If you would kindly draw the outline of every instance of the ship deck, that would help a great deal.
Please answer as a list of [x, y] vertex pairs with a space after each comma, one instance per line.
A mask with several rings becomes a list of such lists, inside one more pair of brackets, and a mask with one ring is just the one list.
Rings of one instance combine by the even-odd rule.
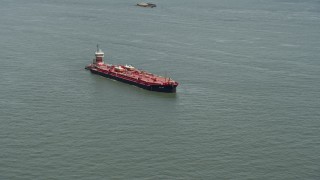
[[[169, 78], [164, 77], [157, 75], [144, 71], [136, 69], [128, 70], [125, 66], [121, 65], [113, 65], [105, 64], [101, 64], [95, 67], [98, 70], [108, 74], [133, 81], [138, 81], [143, 82], [150, 85], [155, 84], [161, 85], [170, 84], [175, 84], [176, 82]], [[119, 69], [120, 66], [120, 71]]]

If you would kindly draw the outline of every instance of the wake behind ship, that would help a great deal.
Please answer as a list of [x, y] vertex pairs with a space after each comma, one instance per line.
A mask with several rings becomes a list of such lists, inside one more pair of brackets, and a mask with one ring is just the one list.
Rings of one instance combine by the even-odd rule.
[[139, 87], [147, 90], [161, 92], [172, 93], [176, 93], [176, 88], [179, 83], [175, 81], [170, 78], [160, 76], [141, 70], [137, 69], [130, 65], [113, 65], [104, 63], [103, 59], [104, 53], [97, 44], [97, 50], [95, 53], [95, 58], [92, 63], [85, 67], [85, 69], [89, 70], [93, 73], [112, 79], [119, 81]]

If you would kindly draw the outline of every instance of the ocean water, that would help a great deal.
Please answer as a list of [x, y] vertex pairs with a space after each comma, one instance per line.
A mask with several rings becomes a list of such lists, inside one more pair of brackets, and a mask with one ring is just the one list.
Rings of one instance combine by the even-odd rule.
[[[320, 179], [320, 0], [230, 0], [226, 1], [210, 0], [195, 1], [191, 0], [156, 0], [157, 8], [142, 8], [135, 6], [138, 1], [98, 0], [0, 0], [0, 180], [27, 179], [238, 179]], [[97, 42], [105, 53], [105, 62], [113, 64], [129, 64], [156, 74], [169, 76], [180, 83], [176, 95], [151, 92], [91, 74], [83, 68], [92, 61]]]

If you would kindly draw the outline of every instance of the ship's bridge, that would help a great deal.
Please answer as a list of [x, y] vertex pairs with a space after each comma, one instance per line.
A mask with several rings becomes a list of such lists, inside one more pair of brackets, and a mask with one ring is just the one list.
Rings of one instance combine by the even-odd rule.
[[99, 64], [103, 64], [104, 62], [103, 61], [104, 53], [99, 47], [99, 45], [97, 45], [97, 49], [95, 53], [96, 59], [95, 58], [95, 63]]
[[100, 49], [98, 45], [97, 44], [97, 49], [95, 53], [95, 56], [98, 57], [104, 57], [104, 52]]

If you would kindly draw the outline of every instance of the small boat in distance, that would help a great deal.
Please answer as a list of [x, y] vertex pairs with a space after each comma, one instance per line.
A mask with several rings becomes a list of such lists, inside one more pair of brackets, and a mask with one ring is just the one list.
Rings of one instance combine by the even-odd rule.
[[140, 2], [142, 3], [138, 3], [137, 6], [144, 7], [148, 7], [152, 8], [156, 7], [156, 4], [150, 3]]

